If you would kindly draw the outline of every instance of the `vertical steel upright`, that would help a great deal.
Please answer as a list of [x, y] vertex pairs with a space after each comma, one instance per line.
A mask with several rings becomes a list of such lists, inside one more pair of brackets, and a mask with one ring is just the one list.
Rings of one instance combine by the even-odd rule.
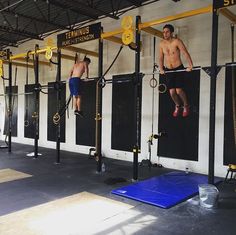
[[12, 62], [10, 58], [11, 57], [11, 53], [9, 49], [7, 51], [7, 59], [9, 63], [9, 70], [8, 74], [9, 78], [8, 82], [9, 86], [8, 101], [8, 111], [7, 109], [8, 115], [8, 152], [10, 153], [12, 150], [12, 116], [13, 112], [12, 101]]
[[[56, 80], [57, 86], [57, 111], [59, 114], [61, 103], [61, 70], [61, 49], [58, 48], [57, 53], [57, 76]], [[57, 155], [56, 159], [56, 163], [59, 164], [60, 162], [60, 151], [61, 133], [61, 127], [60, 120], [57, 126], [57, 134], [56, 149]]]
[[[231, 69], [231, 86], [232, 96], [231, 94], [232, 100], [232, 104], [233, 118], [234, 136], [234, 148], [236, 148], [236, 138], [235, 134], [236, 122], [236, 84], [235, 71], [235, 67], [232, 66]], [[231, 24], [231, 59], [232, 65], [234, 62], [234, 29], [234, 24]]]
[[234, 40], [235, 42], [234, 35], [234, 28], [235, 28], [234, 24], [231, 24], [231, 53], [232, 63], [234, 63], [234, 50], [235, 52], [234, 47]]
[[[99, 52], [98, 71], [98, 76], [99, 78], [96, 84], [96, 127], [95, 140], [95, 144], [97, 160], [97, 172], [101, 173], [102, 157], [102, 87], [100, 83], [101, 78], [102, 80], [103, 72], [103, 40], [101, 37], [99, 40]], [[101, 29], [101, 34], [102, 32], [102, 27]]]
[[209, 158], [208, 179], [208, 183], [213, 184], [214, 182], [214, 173], [215, 153], [215, 117], [216, 97], [216, 88], [217, 68], [217, 56], [218, 36], [218, 12], [216, 8], [216, 1], [218, 0], [213, 0], [213, 5], [212, 26], [212, 38], [211, 59], [211, 72], [210, 93], [210, 118], [209, 122], [210, 127], [209, 132]]
[[136, 16], [136, 37], [135, 41], [136, 45], [135, 52], [135, 67], [134, 88], [134, 138], [133, 143], [134, 141], [133, 154], [133, 179], [135, 182], [138, 178], [138, 154], [140, 150], [140, 145], [139, 147], [140, 139], [140, 133], [139, 129], [140, 123], [140, 112], [141, 114], [140, 105], [141, 99], [139, 89], [141, 79], [140, 74], [140, 36], [139, 23], [141, 22], [141, 18], [140, 16]]
[[39, 131], [39, 97], [40, 93], [39, 80], [39, 56], [37, 52], [39, 50], [39, 46], [37, 45], [35, 45], [35, 53], [34, 64], [35, 82], [35, 89], [36, 87], [35, 94], [35, 110], [34, 114], [35, 120], [35, 130], [34, 147], [34, 158], [37, 158], [38, 156], [38, 149]]

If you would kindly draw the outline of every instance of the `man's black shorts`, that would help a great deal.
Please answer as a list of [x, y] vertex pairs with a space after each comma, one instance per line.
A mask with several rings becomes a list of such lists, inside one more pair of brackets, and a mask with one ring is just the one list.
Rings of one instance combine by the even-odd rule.
[[[173, 69], [171, 69], [165, 68], [165, 76], [167, 83], [167, 85], [168, 89], [177, 88], [183, 88], [184, 86], [185, 80], [185, 76], [186, 72], [185, 71], [179, 72], [171, 72], [173, 71], [180, 70], [184, 69], [184, 67], [181, 63], [181, 65]], [[171, 71], [169, 74], [168, 71]]]

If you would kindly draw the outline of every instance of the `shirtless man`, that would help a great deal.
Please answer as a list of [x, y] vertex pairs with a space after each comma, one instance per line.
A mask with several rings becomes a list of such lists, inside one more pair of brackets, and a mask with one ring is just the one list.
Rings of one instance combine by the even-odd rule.
[[86, 78], [90, 77], [89, 76], [89, 70], [88, 65], [89, 65], [91, 61], [89, 58], [85, 57], [83, 61], [79, 61], [77, 60], [70, 72], [70, 76], [69, 85], [71, 96], [75, 97], [74, 98], [74, 109], [75, 107], [74, 114], [83, 117], [83, 113], [81, 110], [81, 97], [82, 89], [81, 91], [82, 80], [81, 78], [84, 73], [86, 74]]
[[[188, 67], [186, 69], [187, 72], [191, 71], [193, 66], [192, 60], [183, 42], [179, 39], [173, 37], [174, 28], [171, 24], [166, 24], [163, 28], [163, 39], [160, 43], [159, 50], [159, 64], [160, 74], [165, 74], [170, 95], [175, 104], [175, 109], [173, 113], [173, 117], [179, 116], [181, 110], [181, 106], [183, 103], [183, 111], [182, 116], [187, 117], [190, 111], [188, 102], [186, 94], [183, 89], [184, 85], [184, 78], [185, 72], [172, 72], [168, 73], [167, 71], [172, 71], [184, 69], [181, 59], [181, 53], [184, 55], [188, 63]], [[164, 65], [164, 59], [165, 61], [165, 68]]]

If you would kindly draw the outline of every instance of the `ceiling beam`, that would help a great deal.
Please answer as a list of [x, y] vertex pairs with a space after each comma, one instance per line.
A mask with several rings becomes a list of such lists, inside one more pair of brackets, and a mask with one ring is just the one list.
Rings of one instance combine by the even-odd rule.
[[98, 53], [96, 52], [84, 49], [75, 47], [73, 46], [66, 46], [68, 47], [63, 47], [62, 49], [78, 53], [80, 53], [94, 57], [97, 57], [98, 59]]
[[159, 30], [156, 29], [152, 27], [146, 27], [148, 28], [143, 28], [142, 31], [146, 31], [145, 32], [153, 35], [161, 38], [163, 37], [163, 33]]
[[[113, 19], [117, 19], [116, 20], [120, 18], [118, 17], [113, 14], [105, 12], [97, 8], [94, 8], [90, 6], [84, 4], [80, 2], [78, 5], [78, 7], [80, 7], [81, 9], [81, 7], [85, 10], [90, 12], [93, 11], [93, 13], [99, 15], [97, 16], [104, 15]], [[74, 0], [69, 0], [67, 1], [71, 2], [72, 5], [76, 3], [75, 2]]]
[[119, 19], [119, 17], [118, 17], [113, 14], [105, 12], [97, 8], [94, 8], [88, 5], [81, 3], [83, 2], [78, 3], [73, 0], [67, 0], [67, 2], [69, 2], [71, 6], [75, 6], [76, 5], [80, 10], [81, 8], [83, 12], [88, 12], [93, 14], [97, 16], [97, 18], [102, 15], [104, 15], [111, 18], [115, 19]]
[[[111, 37], [107, 37], [106, 40], [114, 42], [114, 43], [123, 44], [122, 39], [118, 37], [112, 36]], [[133, 41], [130, 46], [134, 48], [135, 48], [135, 44], [136, 45]]]
[[[62, 3], [58, 0], [50, 0], [50, 4], [53, 5], [54, 5], [63, 9], [68, 9], [73, 12], [77, 14], [79, 14], [89, 17], [93, 19], [98, 19], [98, 16], [93, 14], [90, 13], [92, 12], [85, 12], [79, 8], [78, 8], [74, 5], [73, 4], [69, 4], [67, 0], [67, 3]], [[48, 0], [42, 0], [46, 2]]]
[[[61, 54], [61, 58], [64, 59], [68, 60], [75, 61], [75, 57], [73, 56], [67, 55], [65, 54]], [[53, 56], [57, 57], [58, 53], [57, 52], [53, 52]]]
[[4, 16], [5, 14], [7, 15], [17, 17], [21, 17], [29, 20], [36, 21], [43, 24], [47, 24], [53, 26], [64, 30], [65, 29], [70, 29], [70, 27], [55, 23], [55, 22], [45, 20], [30, 16], [20, 13], [8, 10], [6, 11], [4, 11]]
[[236, 15], [226, 8], [222, 8], [220, 11], [220, 13], [230, 20], [232, 23], [236, 24]]
[[32, 39], [43, 40], [42, 38], [41, 38], [37, 35], [30, 32], [18, 29], [16, 29], [9, 27], [0, 25], [0, 31], [9, 33], [16, 34], [21, 36], [28, 37]]
[[142, 5], [142, 1], [140, 0], [126, 0], [129, 2], [138, 7], [140, 7]]
[[[27, 67], [27, 65], [25, 63], [13, 62], [12, 61], [12, 65], [18, 66], [21, 67]], [[34, 68], [34, 67], [32, 64], [28, 64], [28, 69], [29, 68]], [[3, 61], [4, 64], [9, 64], [9, 62], [7, 61]]]
[[[81, 3], [78, 3], [73, 0], [67, 0], [66, 4], [64, 3], [62, 3], [58, 0], [50, 0], [50, 4], [52, 4], [61, 8], [65, 9], [69, 9], [69, 10], [78, 14], [81, 14], [85, 16], [89, 17], [93, 19], [98, 19], [98, 17], [102, 15], [106, 15], [108, 17], [115, 19], [119, 19], [119, 17], [115, 16], [112, 14], [104, 12], [103, 11], [89, 6], [80, 2]], [[48, 0], [42, 0], [46, 2]]]
[[5, 44], [9, 45], [7, 46], [18, 47], [17, 42], [12, 40], [7, 39], [0, 37], [0, 43], [7, 45]]

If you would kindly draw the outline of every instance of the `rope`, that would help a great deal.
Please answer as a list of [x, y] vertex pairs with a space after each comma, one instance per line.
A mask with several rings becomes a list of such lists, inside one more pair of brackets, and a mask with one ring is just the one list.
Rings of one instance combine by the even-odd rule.
[[[16, 87], [17, 74], [18, 70], [16, 66], [15, 71], [15, 76], [14, 83], [14, 87]], [[13, 96], [12, 105], [11, 109], [13, 113], [14, 108], [15, 100], [15, 98], [17, 96]], [[11, 93], [11, 95], [12, 95], [12, 94]]]
[[109, 71], [112, 67], [119, 56], [123, 48], [123, 45], [121, 45], [119, 50], [113, 61], [109, 67], [108, 68], [103, 75], [104, 78], [105, 76]]
[[[15, 96], [13, 97], [12, 104], [8, 103], [7, 102], [7, 98], [10, 94], [12, 97], [12, 93], [8, 92], [8, 94], [6, 94], [6, 89], [5, 80], [9, 80], [10, 79], [5, 79], [3, 74], [2, 79], [3, 77], [3, 80], [4, 94], [3, 94], [5, 102], [5, 110], [7, 110], [8, 116], [8, 118], [11, 114], [12, 115], [14, 107], [15, 97]], [[14, 83], [14, 87], [16, 87], [17, 73], [17, 66], [15, 69], [15, 76]], [[7, 146], [8, 145], [7, 141], [7, 137], [9, 137], [9, 132], [6, 132], [5, 138], [5, 142]], [[10, 121], [9, 119], [8, 121]]]
[[65, 113], [68, 109], [70, 102], [72, 98], [71, 94], [67, 99], [65, 105], [62, 107], [61, 108], [58, 113], [57, 111], [53, 116], [53, 122], [56, 126], [57, 125], [60, 123], [61, 118]]
[[123, 48], [123, 45], [121, 45], [118, 52], [110, 65], [103, 75], [98, 81], [100, 83], [103, 89], [105, 87], [106, 83], [105, 75], [107, 74], [112, 67], [119, 56]]

